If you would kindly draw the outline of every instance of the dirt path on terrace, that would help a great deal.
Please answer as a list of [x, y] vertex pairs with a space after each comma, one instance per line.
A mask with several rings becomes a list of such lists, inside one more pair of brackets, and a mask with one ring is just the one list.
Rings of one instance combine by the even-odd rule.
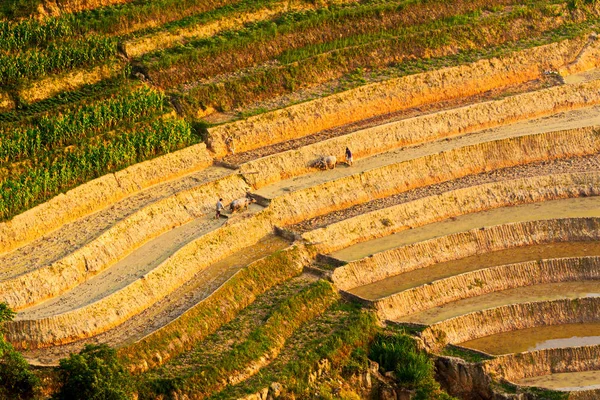
[[491, 129], [484, 130], [463, 136], [455, 137], [408, 147], [357, 160], [352, 167], [343, 166], [330, 170], [304, 175], [281, 181], [269, 186], [259, 189], [255, 193], [267, 198], [274, 198], [289, 192], [296, 191], [347, 176], [359, 174], [365, 171], [458, 148], [496, 140], [554, 131], [600, 125], [600, 106], [586, 108], [565, 112], [541, 118], [524, 121]]
[[255, 159], [301, 147], [353, 132], [401, 120], [434, 113], [477, 103], [499, 99], [504, 97], [538, 90], [557, 85], [556, 80], [549, 79], [536, 80], [517, 85], [490, 90], [482, 94], [428, 104], [421, 106], [399, 111], [370, 118], [322, 131], [312, 135], [268, 146], [242, 153], [227, 156], [223, 158], [224, 162], [234, 165], [240, 165]]
[[10, 252], [0, 255], [0, 280], [6, 280], [50, 264], [88, 243], [117, 223], [142, 208], [160, 200], [174, 195], [178, 193], [231, 174], [230, 170], [218, 167], [210, 167], [203, 170], [172, 181], [157, 185], [126, 198], [100, 211], [65, 225], [43, 237]]
[[440, 222], [428, 224], [412, 229], [401, 231], [391, 235], [356, 244], [330, 254], [335, 258], [349, 262], [367, 257], [373, 254], [393, 249], [407, 245], [457, 233], [485, 227], [511, 223], [558, 218], [600, 217], [600, 196], [593, 197], [574, 198], [555, 200], [497, 208], [486, 211], [461, 215]]
[[474, 175], [470, 175], [462, 178], [416, 189], [353, 206], [349, 208], [337, 211], [297, 223], [286, 228], [299, 234], [325, 227], [331, 224], [366, 213], [404, 203], [425, 197], [437, 195], [445, 192], [488, 183], [529, 177], [568, 173], [600, 171], [600, 153], [590, 156], [538, 162], [522, 166], [517, 166]]
[[544, 284], [522, 287], [496, 292], [448, 303], [441, 306], [400, 318], [401, 322], [411, 322], [430, 325], [438, 322], [458, 316], [481, 310], [513, 304], [537, 301], [555, 300], [562, 299], [573, 299], [587, 297], [600, 297], [600, 282], [596, 281], [576, 281], [572, 282], [565, 282]]
[[[23, 320], [38, 319], [67, 312], [87, 305], [97, 301], [127, 286], [155, 268], [169, 257], [188, 243], [220, 227], [226, 220], [221, 219], [215, 220], [211, 214], [200, 218], [169, 231], [146, 243], [104, 271], [61, 295], [48, 300], [38, 305], [23, 310], [17, 314], [15, 320]], [[263, 208], [252, 203], [250, 210], [246, 212], [255, 213]]]
[[209, 296], [239, 270], [249, 264], [276, 251], [287, 247], [289, 243], [275, 236], [271, 236], [264, 239], [255, 245], [244, 249], [214, 264], [197, 274], [184, 285], [168, 296], [119, 326], [94, 337], [65, 345], [23, 352], [27, 360], [34, 365], [57, 365], [59, 360], [82, 349], [85, 344], [96, 344], [105, 343], [114, 347], [120, 347], [137, 341], [166, 325]]
[[371, 284], [353, 288], [349, 292], [369, 300], [375, 300], [419, 286], [429, 284], [434, 281], [481, 269], [529, 261], [557, 258], [572, 257], [600, 256], [600, 242], [593, 242], [586, 241], [582, 242], [553, 243], [521, 247], [491, 252], [441, 263], [407, 272], [387, 278]]

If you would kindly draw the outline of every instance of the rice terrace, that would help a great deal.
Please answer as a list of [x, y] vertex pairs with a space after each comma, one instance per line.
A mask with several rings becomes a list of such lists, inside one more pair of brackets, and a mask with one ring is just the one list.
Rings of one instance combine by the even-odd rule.
[[0, 0], [0, 399], [88, 400], [297, 399], [447, 400], [600, 400], [600, 0]]

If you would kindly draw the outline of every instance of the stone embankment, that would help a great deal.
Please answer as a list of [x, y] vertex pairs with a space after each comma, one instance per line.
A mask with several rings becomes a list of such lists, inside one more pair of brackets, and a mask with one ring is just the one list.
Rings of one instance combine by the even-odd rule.
[[494, 208], [556, 199], [583, 196], [595, 196], [600, 194], [600, 174], [596, 172], [540, 176], [496, 182], [453, 190], [367, 213], [332, 224], [326, 227], [307, 232], [302, 235], [303, 239], [314, 244], [318, 252], [329, 253], [362, 242], [385, 236], [426, 224], [469, 213], [477, 212]]
[[372, 283], [405, 272], [427, 267], [442, 262], [459, 259], [488, 252], [536, 244], [596, 240], [600, 239], [600, 218], [567, 218], [565, 219], [541, 220], [513, 223], [477, 229], [423, 241], [380, 253], [345, 265], [336, 269], [331, 277], [338, 288], [345, 290]]
[[[437, 351], [448, 344], [456, 344], [486, 336], [506, 332], [542, 326], [581, 323], [595, 323], [600, 321], [600, 298], [582, 298], [580, 299], [565, 299], [514, 304], [482, 310], [452, 318], [431, 325], [421, 333], [421, 337], [430, 350]], [[596, 257], [588, 259], [572, 259], [546, 260], [541, 262], [547, 266], [536, 271], [529, 269], [523, 269], [521, 273], [534, 273], [539, 277], [540, 283], [553, 281], [551, 277], [545, 278], [540, 276], [542, 271], [553, 272], [560, 274], [555, 281], [578, 279], [598, 279], [598, 270], [600, 260]], [[585, 271], [586, 267], [593, 270], [589, 273]], [[569, 271], [570, 263], [573, 267]]]
[[29, 242], [46, 234], [65, 224], [104, 208], [126, 197], [158, 183], [167, 181], [205, 168], [212, 164], [212, 159], [204, 144], [198, 144], [179, 151], [137, 164], [115, 173], [106, 175], [79, 186], [23, 213], [6, 222], [0, 223], [0, 253], [8, 252], [25, 243]]
[[93, 240], [52, 263], [10, 278], [0, 281], [0, 297], [14, 309], [29, 307], [48, 298], [57, 296], [98, 274], [143, 244], [160, 235], [197, 218], [212, 216], [215, 200], [215, 193], [222, 193], [225, 203], [245, 195], [247, 187], [244, 181], [238, 175], [230, 175], [221, 179], [183, 191], [153, 203], [137, 211], [109, 228]]
[[475, 104], [459, 108], [402, 120], [354, 132], [292, 150], [279, 153], [242, 164], [240, 170], [249, 184], [256, 188], [262, 187], [274, 182], [315, 171], [312, 165], [320, 156], [334, 154], [339, 161], [344, 160], [345, 147], [351, 147], [355, 159], [369, 156], [404, 147], [471, 133], [484, 129], [508, 124], [516, 121], [530, 119], [600, 103], [600, 81], [592, 81], [574, 85], [554, 87], [537, 91], [513, 96], [499, 100]]
[[571, 63], [587, 43], [587, 38], [579, 38], [523, 51], [506, 57], [479, 61], [465, 66], [453, 67], [386, 81], [365, 86], [335, 95], [249, 118], [245, 120], [209, 129], [208, 144], [218, 157], [226, 155], [227, 151], [226, 138], [232, 138], [237, 152], [242, 152], [280, 142], [313, 134], [320, 131], [375, 116], [434, 102], [472, 95], [496, 88], [514, 85], [539, 78], [544, 70], [555, 70]]

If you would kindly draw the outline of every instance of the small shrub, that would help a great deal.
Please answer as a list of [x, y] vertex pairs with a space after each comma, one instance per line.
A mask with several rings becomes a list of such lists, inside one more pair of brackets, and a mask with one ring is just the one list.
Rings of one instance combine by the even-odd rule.
[[[36, 395], [40, 384], [40, 379], [31, 371], [27, 362], [19, 352], [15, 351], [11, 344], [5, 341], [2, 330], [0, 329], [0, 398], [5, 399], [31, 399]], [[0, 328], [4, 322], [14, 319], [15, 312], [10, 309], [6, 303], [0, 303]]]
[[53, 396], [53, 400], [128, 400], [132, 398], [133, 392], [132, 377], [117, 358], [115, 350], [104, 344], [102, 345], [88, 345], [78, 354], [73, 354], [67, 359], [61, 359], [59, 370], [62, 386], [59, 392]]

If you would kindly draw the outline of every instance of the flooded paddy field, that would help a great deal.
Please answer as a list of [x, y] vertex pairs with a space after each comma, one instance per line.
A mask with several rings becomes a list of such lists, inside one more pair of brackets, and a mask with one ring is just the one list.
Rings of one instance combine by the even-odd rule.
[[494, 355], [499, 355], [552, 348], [559, 348], [574, 347], [600, 344], [600, 322], [598, 323], [566, 324], [560, 325], [543, 326], [507, 332], [491, 335], [466, 342], [460, 343], [461, 346], [485, 352]]
[[447, 262], [439, 263], [429, 267], [419, 269], [401, 274], [367, 285], [352, 289], [348, 292], [369, 300], [375, 300], [415, 287], [437, 280], [480, 269], [515, 263], [545, 259], [567, 257], [600, 256], [600, 242], [565, 242], [563, 243], [553, 243], [522, 247], [486, 253]]
[[600, 216], [600, 198], [594, 197], [587, 198], [574, 198], [548, 201], [509, 207], [503, 207], [482, 212], [467, 214], [436, 223], [430, 224], [354, 245], [330, 254], [335, 258], [349, 262], [363, 258], [376, 253], [427, 240], [473, 229], [503, 224], [557, 218], [596, 217]]
[[425, 311], [406, 316], [401, 319], [402, 322], [410, 322], [430, 325], [447, 319], [473, 312], [490, 308], [525, 302], [592, 297], [600, 297], [600, 282], [594, 281], [576, 281], [570, 282], [552, 283], [522, 287], [491, 293], [477, 297], [469, 298], [445, 304], [441, 306], [432, 308]]
[[533, 386], [550, 389], [565, 391], [578, 391], [585, 390], [600, 389], [600, 371], [581, 371], [583, 372], [560, 373], [528, 378], [522, 380], [514, 383], [526, 386]]

